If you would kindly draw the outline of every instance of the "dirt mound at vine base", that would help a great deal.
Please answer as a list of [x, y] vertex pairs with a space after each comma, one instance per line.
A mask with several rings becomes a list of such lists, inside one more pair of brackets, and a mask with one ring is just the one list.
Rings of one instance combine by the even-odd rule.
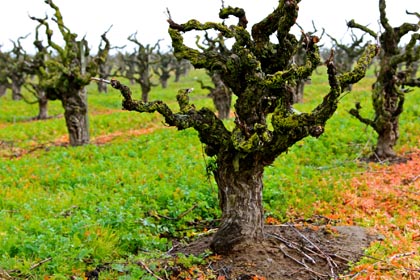
[[[206, 258], [207, 263], [200, 267], [202, 277], [213, 275], [218, 277], [217, 279], [263, 279], [272, 280], [293, 279], [297, 280], [316, 279], [333, 279], [339, 275], [345, 274], [350, 262], [355, 262], [363, 256], [364, 251], [377, 237], [371, 234], [364, 228], [356, 226], [324, 226], [318, 227], [314, 226], [281, 225], [277, 226], [266, 226], [264, 231], [265, 237], [263, 241], [259, 243], [246, 244], [237, 248], [227, 256], [212, 255]], [[188, 245], [175, 247], [171, 254], [176, 257], [177, 253], [199, 255], [209, 249], [212, 236], [208, 235], [200, 238]], [[176, 279], [183, 279], [181, 269], [173, 267], [169, 268]]]

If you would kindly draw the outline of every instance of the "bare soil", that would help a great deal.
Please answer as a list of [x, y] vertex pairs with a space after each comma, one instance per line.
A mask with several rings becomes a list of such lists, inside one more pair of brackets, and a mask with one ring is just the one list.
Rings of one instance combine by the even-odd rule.
[[[346, 274], [350, 263], [358, 261], [363, 255], [364, 251], [377, 237], [369, 233], [367, 229], [356, 226], [317, 226], [278, 225], [265, 227], [265, 239], [259, 243], [246, 244], [237, 248], [227, 256], [208, 256], [206, 264], [201, 266], [200, 270], [206, 272], [205, 275], [217, 276], [217, 279], [235, 279], [239, 280], [254, 279], [280, 280], [285, 279], [303, 280], [316, 279], [337, 279]], [[209, 247], [212, 235], [204, 236], [185, 246], [177, 246], [171, 251], [171, 255], [176, 257], [177, 253], [199, 255], [210, 249]], [[169, 279], [188, 279], [182, 277], [182, 270], [178, 267], [166, 267], [174, 276]]]

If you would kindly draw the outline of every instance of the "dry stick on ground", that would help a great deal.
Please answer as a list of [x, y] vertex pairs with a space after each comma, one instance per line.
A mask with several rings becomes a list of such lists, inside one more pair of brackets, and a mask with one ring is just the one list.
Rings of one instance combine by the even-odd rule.
[[[267, 234], [267, 236], [272, 237], [280, 241], [284, 244], [289, 248], [295, 250], [301, 254], [307, 259], [314, 264], [316, 263], [314, 259], [305, 253], [301, 250], [299, 248], [300, 245], [288, 240], [277, 234]], [[302, 262], [296, 259], [290, 255], [280, 246], [279, 248], [285, 256], [289, 258], [300, 265], [302, 265], [305, 269], [306, 270], [314, 274], [318, 277], [329, 277], [329, 275], [322, 274], [317, 272], [313, 270], [304, 262]], [[305, 249], [311, 252], [312, 253], [316, 253], [309, 249], [310, 248], [302, 247]]]
[[[420, 175], [416, 175], [418, 176], [415, 176], [411, 178], [407, 178], [402, 180], [402, 182], [404, 185], [408, 185], [413, 183], [418, 179], [420, 178]], [[420, 193], [415, 193], [418, 194]]]
[[298, 260], [292, 256], [287, 253], [283, 248], [281, 245], [279, 248], [282, 252], [284, 255], [285, 256], [289, 258], [298, 264], [302, 265], [303, 266], [307, 269], [311, 269], [306, 265], [307, 264], [303, 262]]
[[230, 273], [229, 272], [229, 267], [224, 266], [218, 269], [214, 269], [212, 266], [212, 264], [211, 262], [208, 266], [208, 268], [212, 271], [213, 271], [217, 274], [220, 279], [228, 279]]
[[[280, 246], [279, 248], [285, 256], [289, 258], [295, 262], [303, 266], [305, 269], [306, 270], [316, 275], [316, 276], [324, 278], [330, 276], [327, 274], [322, 274], [315, 271], [310, 268], [307, 264], [296, 259], [290, 255]], [[289, 275], [290, 276], [296, 273], [296, 272]]]
[[0, 279], [4, 280], [13, 279], [8, 273], [8, 272], [0, 268]]
[[150, 274], [154, 277], [159, 280], [163, 280], [163, 278], [161, 278], [154, 273], [145, 263], [140, 260], [136, 263], [139, 264]]
[[310, 240], [298, 230], [296, 229], [294, 225], [290, 225], [290, 226], [294, 231], [306, 241], [310, 244], [326, 259], [328, 264], [330, 268], [331, 274], [332, 272], [332, 277], [336, 278], [337, 276], [337, 275], [334, 270], [336, 268], [338, 268], [338, 266], [330, 256], [324, 252]]
[[[316, 262], [312, 257], [308, 255], [298, 248], [300, 246], [288, 240], [277, 234], [267, 234], [267, 236], [277, 239], [287, 246], [288, 248], [293, 249], [297, 251], [301, 254], [307, 259], [314, 264], [316, 264]], [[284, 253], [283, 249], [282, 252]]]
[[366, 272], [366, 270], [362, 270], [351, 274], [343, 275], [342, 277], [343, 279], [347, 279], [348, 278], [350, 280], [357, 279], [358, 276]]
[[171, 217], [159, 214], [156, 215], [160, 218], [164, 218], [170, 220], [178, 220], [180, 219], [195, 209], [198, 205], [196, 204], [195, 203], [192, 207], [180, 214], [176, 217]]
[[52, 260], [52, 257], [48, 257], [50, 258], [47, 258], [35, 264], [30, 267], [30, 270], [32, 270], [38, 267], [47, 262]]
[[[272, 237], [280, 241], [285, 244], [289, 248], [295, 250], [305, 257], [307, 259], [313, 263], [316, 263], [314, 259], [299, 248], [300, 247], [309, 252], [321, 258], [326, 260], [331, 270], [332, 277], [336, 278], [337, 276], [333, 268], [338, 268], [338, 266], [331, 257], [334, 257], [338, 259], [347, 263], [350, 261], [336, 254], [331, 255], [324, 252], [305, 236], [301, 233], [292, 225], [287, 225], [288, 227], [292, 227], [294, 231], [295, 231], [307, 242], [317, 251], [315, 251], [309, 248], [293, 242], [288, 240], [277, 234], [269, 234], [266, 236]], [[285, 256], [290, 258], [299, 264], [304, 266], [307, 270], [320, 276], [317, 272], [315, 272], [308, 267], [305, 263], [298, 261], [289, 255], [281, 248], [280, 249], [285, 255]], [[324, 275], [324, 277], [328, 277], [330, 275]]]

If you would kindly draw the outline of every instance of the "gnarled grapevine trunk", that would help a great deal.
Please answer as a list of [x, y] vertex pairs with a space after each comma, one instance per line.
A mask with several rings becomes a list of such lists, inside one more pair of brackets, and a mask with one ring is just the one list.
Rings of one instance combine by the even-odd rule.
[[[227, 28], [224, 23], [201, 23], [196, 20], [191, 20], [184, 24], [179, 24], [169, 19], [169, 31], [175, 56], [178, 60], [188, 59], [195, 68], [203, 68], [213, 73], [219, 74], [225, 84], [235, 95], [235, 116], [234, 127], [230, 128], [208, 108], [198, 108], [190, 103], [191, 88], [180, 89], [176, 96], [180, 111], [173, 111], [165, 102], [158, 100], [147, 102], [133, 99], [131, 89], [116, 80], [106, 81], [120, 91], [124, 99], [122, 103], [124, 109], [131, 111], [152, 113], [157, 112], [164, 116], [166, 124], [182, 130], [193, 127], [198, 133], [199, 139], [205, 146], [205, 153], [216, 160], [216, 166], [208, 165], [208, 169], [212, 169], [217, 183], [222, 216], [218, 231], [214, 234], [211, 248], [215, 254], [228, 254], [236, 247], [259, 241], [263, 236], [264, 213], [262, 204], [263, 178], [264, 167], [273, 163], [276, 158], [297, 142], [308, 136], [319, 137], [324, 131], [325, 123], [334, 115], [344, 86], [358, 82], [365, 74], [369, 64], [377, 53], [377, 46], [369, 45], [356, 64], [353, 70], [342, 75], [337, 75], [332, 52], [326, 63], [330, 89], [319, 105], [309, 112], [299, 114], [292, 110], [290, 85], [295, 84], [296, 80], [307, 80], [320, 63], [319, 50], [317, 46], [318, 38], [309, 36], [305, 40], [307, 54], [304, 64], [290, 67], [290, 60], [299, 41], [289, 32], [296, 21], [299, 1], [279, 1], [279, 6], [268, 16], [252, 28], [252, 35], [246, 31], [247, 20], [242, 9], [229, 7], [221, 9], [219, 16], [223, 20], [232, 14], [239, 18], [238, 25]], [[193, 30], [205, 31], [213, 28], [227, 38], [235, 38], [236, 42], [227, 53], [205, 49], [201, 51], [186, 46], [183, 42], [183, 33]], [[279, 45], [272, 44], [269, 40], [270, 35], [276, 33]]]
[[225, 85], [221, 78], [219, 74], [216, 73], [212, 75], [212, 80], [215, 86], [210, 95], [212, 98], [215, 106], [218, 112], [218, 117], [221, 119], [228, 119], [229, 117], [231, 104], [232, 102], [232, 93], [230, 89]]
[[399, 117], [402, 112], [405, 99], [403, 93], [398, 88], [397, 79], [394, 79], [397, 75], [395, 67], [390, 67], [390, 59], [385, 57], [381, 62], [381, 68], [376, 82], [373, 87], [373, 91], [372, 100], [375, 112], [375, 124], [374, 128], [378, 135], [375, 153], [372, 157], [373, 160], [383, 160], [395, 158], [396, 156], [394, 149], [395, 146], [399, 137]]
[[48, 99], [44, 91], [43, 91], [38, 94], [38, 102], [39, 112], [37, 117], [36, 118], [40, 120], [49, 118], [48, 117]]
[[84, 88], [77, 93], [70, 93], [63, 95], [62, 104], [65, 110], [65, 116], [66, 124], [69, 135], [70, 145], [73, 146], [78, 146], [83, 145], [89, 143], [89, 134], [88, 115], [88, 111], [86, 93]]
[[21, 92], [21, 84], [17, 82], [13, 81], [12, 82], [12, 87], [11, 85], [12, 91], [12, 100], [20, 100], [22, 99]]
[[218, 185], [220, 205], [222, 212], [220, 227], [214, 237], [211, 246], [214, 251], [220, 253], [227, 253], [237, 244], [252, 240], [254, 242], [262, 238], [263, 234], [263, 228], [264, 214], [262, 202], [262, 196], [263, 184], [262, 180], [263, 174], [263, 165], [251, 159], [247, 161], [238, 159], [239, 155], [234, 158], [228, 158], [225, 160], [218, 160], [218, 168], [214, 171], [215, 179]]
[[[378, 38], [381, 46], [379, 58], [379, 69], [376, 81], [373, 86], [372, 97], [372, 101], [376, 117], [372, 120], [361, 116], [359, 112], [360, 104], [354, 109], [350, 110], [350, 113], [364, 123], [372, 127], [378, 133], [377, 143], [374, 154], [369, 157], [373, 160], [385, 160], [390, 159], [394, 160], [396, 154], [393, 149], [396, 144], [399, 137], [399, 116], [402, 114], [407, 90], [404, 86], [415, 87], [419, 87], [420, 84], [417, 79], [413, 79], [411, 73], [399, 70], [400, 65], [404, 63], [409, 66], [420, 59], [420, 53], [416, 47], [420, 40], [419, 27], [418, 23], [404, 23], [396, 27], [392, 27], [389, 23], [386, 13], [386, 0], [379, 0], [380, 23], [383, 29], [380, 34], [375, 32], [367, 27], [359, 24], [352, 20], [348, 22], [348, 27], [360, 29], [370, 35], [374, 38]], [[403, 48], [398, 47], [403, 37], [411, 32], [411, 36], [410, 41]], [[409, 13], [407, 10], [407, 14], [416, 15], [419, 17], [418, 13]]]
[[6, 91], [8, 87], [5, 85], [0, 84], [0, 97], [6, 94]]
[[388, 120], [381, 125], [383, 126], [379, 128], [377, 142], [375, 150], [375, 157], [381, 160], [386, 159], [397, 157], [393, 147], [395, 146], [399, 137], [398, 117], [396, 117], [391, 120]]

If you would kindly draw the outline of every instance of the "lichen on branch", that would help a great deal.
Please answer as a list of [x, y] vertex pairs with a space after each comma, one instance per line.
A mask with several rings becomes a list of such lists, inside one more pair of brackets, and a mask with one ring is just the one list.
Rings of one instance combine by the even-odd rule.
[[[328, 64], [330, 85], [331, 89], [321, 104], [314, 109], [311, 113], [295, 114], [291, 105], [291, 87], [296, 81], [310, 77], [321, 61], [317, 44], [319, 40], [316, 36], [305, 36], [300, 43], [290, 31], [298, 15], [298, 1], [292, 0], [281, 0], [274, 11], [253, 26], [251, 34], [245, 29], [247, 23], [245, 11], [239, 8], [226, 7], [220, 10], [219, 16], [222, 20], [234, 15], [239, 19], [237, 25], [227, 26], [223, 24], [213, 23], [201, 23], [196, 20], [190, 20], [182, 25], [169, 18], [169, 33], [171, 37], [175, 56], [179, 59], [188, 59], [195, 68], [204, 68], [217, 73], [222, 77], [223, 81], [237, 97], [235, 105], [235, 127], [231, 133], [230, 141], [223, 144], [227, 147], [232, 146], [238, 151], [244, 153], [263, 153], [273, 159], [286, 150], [296, 142], [309, 135], [317, 137], [323, 133], [326, 120], [330, 118], [337, 107], [339, 97], [346, 85], [355, 83], [361, 79], [377, 50], [375, 46], [369, 46], [353, 70], [340, 75], [336, 73], [333, 59]], [[211, 49], [195, 49], [184, 45], [183, 33], [191, 31], [207, 31], [213, 29], [225, 37], [234, 39], [232, 47], [222, 53]], [[303, 43], [306, 54], [303, 64], [297, 65], [292, 62], [292, 58], [299, 47]], [[269, 38], [274, 34], [278, 37], [278, 42], [274, 44]], [[268, 115], [272, 114], [271, 123], [274, 130], [269, 130]]]
[[160, 100], [148, 102], [146, 102], [139, 100], [133, 100], [130, 88], [122, 84], [117, 80], [114, 79], [110, 81], [112, 87], [120, 91], [124, 99], [122, 105], [125, 110], [150, 113], [157, 112], [163, 116], [167, 125], [176, 127], [180, 130], [191, 128], [197, 129], [200, 139], [203, 143], [212, 147], [220, 147], [221, 143], [229, 137], [229, 133], [224, 126], [222, 121], [209, 109], [205, 108], [199, 110], [195, 110], [195, 106], [189, 103], [189, 95], [191, 91], [190, 89], [182, 89], [178, 91], [177, 98], [180, 109], [180, 112], [173, 112], [169, 106]]

